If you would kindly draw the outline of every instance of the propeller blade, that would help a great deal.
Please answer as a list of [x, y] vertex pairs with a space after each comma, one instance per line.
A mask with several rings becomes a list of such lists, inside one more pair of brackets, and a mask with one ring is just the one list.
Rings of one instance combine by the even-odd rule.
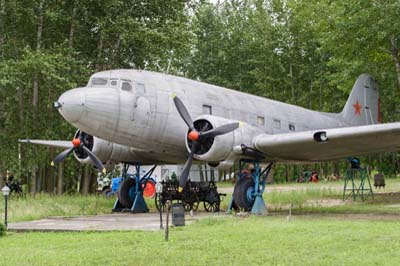
[[66, 150], [65, 150], [56, 156], [53, 161], [54, 163], [58, 163], [64, 160], [74, 149], [74, 147], [72, 147], [70, 148]]
[[105, 169], [103, 164], [102, 163], [86, 146], [82, 145], [82, 147], [88, 154], [88, 155], [99, 171], [103, 171]]
[[233, 131], [239, 127], [239, 123], [237, 121], [236, 123], [232, 123], [221, 126], [214, 129], [213, 129], [203, 132], [200, 133], [200, 137], [206, 138], [209, 137], [214, 137], [216, 136], [225, 134], [230, 132]]
[[195, 129], [194, 128], [193, 122], [190, 115], [188, 111], [180, 99], [176, 96], [174, 96], [173, 101], [174, 99], [174, 103], [178, 111], [178, 112], [189, 128], [191, 130]]
[[190, 170], [193, 160], [195, 150], [197, 147], [197, 142], [194, 142], [192, 146], [191, 151], [185, 164], [179, 180], [179, 186], [178, 191], [181, 193], [187, 182]]

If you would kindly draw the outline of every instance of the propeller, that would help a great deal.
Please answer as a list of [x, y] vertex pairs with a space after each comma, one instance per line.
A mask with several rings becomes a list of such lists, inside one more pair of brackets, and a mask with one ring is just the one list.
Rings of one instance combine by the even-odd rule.
[[200, 130], [196, 130], [192, 119], [187, 109], [181, 100], [175, 95], [173, 98], [175, 106], [177, 110], [181, 117], [189, 128], [189, 132], [187, 137], [192, 143], [190, 153], [182, 171], [179, 181], [179, 192], [182, 192], [187, 182], [191, 166], [193, 161], [194, 155], [199, 145], [202, 141], [206, 139], [210, 139], [220, 135], [226, 134], [233, 131], [239, 127], [239, 123], [237, 122], [224, 125], [204, 131]]
[[82, 153], [83, 151], [86, 152], [89, 157], [99, 171], [105, 172], [106, 169], [102, 163], [91, 150], [84, 145], [84, 141], [81, 141], [80, 137], [82, 136], [80, 135], [79, 134], [79, 138], [74, 138], [72, 141], [72, 147], [65, 150], [59, 154], [55, 157], [52, 163], [53, 166], [55, 162], [56, 163], [59, 163], [63, 161], [68, 155], [74, 151], [76, 151]]

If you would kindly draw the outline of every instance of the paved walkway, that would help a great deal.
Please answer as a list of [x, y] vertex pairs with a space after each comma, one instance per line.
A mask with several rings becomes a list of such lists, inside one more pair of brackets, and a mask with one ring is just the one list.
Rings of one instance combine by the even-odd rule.
[[[10, 223], [8, 225], [8, 230], [15, 231], [107, 231], [130, 230], [159, 230], [160, 226], [159, 213], [115, 213], [109, 214], [92, 216], [70, 217], [53, 217], [34, 221]], [[185, 216], [185, 223], [186, 225], [202, 218], [213, 216], [222, 216], [226, 214], [222, 212], [217, 214], [205, 213], [196, 213], [192, 216], [187, 213]], [[165, 222], [166, 214], [163, 212], [163, 223], [165, 228]], [[170, 214], [169, 221], [170, 227], [172, 223]]]

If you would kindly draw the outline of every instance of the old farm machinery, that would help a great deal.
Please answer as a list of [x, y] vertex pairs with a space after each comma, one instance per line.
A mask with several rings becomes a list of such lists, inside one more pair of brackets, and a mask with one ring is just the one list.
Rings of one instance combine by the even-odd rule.
[[175, 180], [170, 180], [166, 181], [162, 181], [161, 183], [163, 187], [162, 193], [156, 195], [155, 201], [157, 209], [160, 210], [161, 206], [164, 210], [166, 207], [166, 202], [179, 202], [183, 204], [186, 211], [197, 211], [201, 201], [203, 203], [204, 209], [208, 212], [218, 212], [220, 208], [221, 197], [226, 195], [224, 194], [218, 193], [216, 185], [214, 181], [206, 182], [196, 182], [188, 181], [182, 193], [178, 192], [179, 182]]

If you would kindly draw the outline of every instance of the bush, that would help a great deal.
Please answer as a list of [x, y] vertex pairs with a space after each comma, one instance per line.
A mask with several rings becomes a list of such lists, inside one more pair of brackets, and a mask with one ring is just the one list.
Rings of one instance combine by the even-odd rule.
[[6, 226], [4, 224], [0, 223], [0, 237], [6, 235]]

